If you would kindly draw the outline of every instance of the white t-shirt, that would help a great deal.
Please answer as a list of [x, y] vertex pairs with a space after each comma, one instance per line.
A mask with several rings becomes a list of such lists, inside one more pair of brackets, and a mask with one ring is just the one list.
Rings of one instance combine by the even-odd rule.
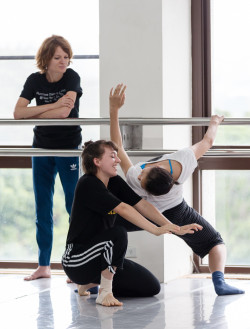
[[[197, 166], [197, 161], [194, 153], [191, 148], [185, 148], [171, 154], [164, 154], [160, 159], [159, 157], [156, 161], [140, 162], [135, 165], [130, 167], [126, 175], [127, 182], [132, 189], [140, 196], [155, 206], [160, 212], [164, 212], [165, 210], [170, 209], [176, 206], [182, 202], [183, 198], [183, 184], [187, 179], [193, 172]], [[179, 178], [178, 179], [179, 185], [174, 185], [170, 191], [164, 195], [156, 196], [149, 194], [146, 190], [141, 187], [138, 177], [141, 173], [142, 170], [140, 166], [145, 163], [150, 163], [162, 161], [168, 159], [177, 161], [182, 165], [182, 170]]]

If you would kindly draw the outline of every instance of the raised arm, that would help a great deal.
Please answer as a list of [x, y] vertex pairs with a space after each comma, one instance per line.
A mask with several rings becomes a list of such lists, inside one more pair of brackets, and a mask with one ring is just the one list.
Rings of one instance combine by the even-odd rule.
[[121, 133], [119, 123], [119, 110], [123, 105], [125, 101], [125, 94], [126, 86], [123, 86], [123, 84], [120, 84], [116, 86], [116, 87], [113, 92], [113, 88], [111, 89], [109, 98], [110, 112], [110, 136], [111, 140], [117, 144], [118, 148], [118, 157], [119, 157], [121, 161], [120, 165], [125, 175], [130, 167], [133, 165], [128, 156], [123, 146]]
[[212, 146], [216, 136], [218, 125], [223, 121], [224, 117], [224, 116], [213, 115], [211, 118], [210, 123], [208, 129], [206, 133], [201, 141], [191, 146], [192, 150], [193, 149], [195, 156], [197, 160], [205, 154]]

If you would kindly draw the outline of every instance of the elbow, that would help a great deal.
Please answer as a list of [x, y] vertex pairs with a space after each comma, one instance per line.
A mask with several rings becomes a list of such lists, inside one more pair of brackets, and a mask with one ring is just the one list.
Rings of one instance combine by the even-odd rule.
[[60, 113], [59, 117], [62, 119], [64, 119], [68, 118], [69, 115], [71, 111], [72, 110], [68, 108], [64, 108], [66, 109], [63, 109]]
[[120, 216], [125, 218], [128, 213], [130, 209], [128, 208], [131, 207], [127, 204], [123, 202], [121, 202], [114, 210], [116, 213], [120, 215]]
[[204, 139], [205, 145], [206, 143], [206, 148], [209, 150], [213, 145], [214, 139], [210, 137], [205, 136], [207, 137]]
[[128, 205], [126, 203], [122, 202], [121, 202], [119, 206], [119, 211], [122, 212], [126, 212], [126, 211], [128, 207]]
[[59, 117], [59, 119], [65, 119], [69, 116], [64, 113], [61, 113]]
[[213, 145], [214, 139], [210, 138], [208, 138], [207, 142], [209, 150]]
[[18, 114], [18, 110], [17, 112], [15, 108], [13, 115], [15, 120], [20, 119], [21, 119], [20, 115]]
[[138, 203], [133, 206], [138, 212], [143, 213], [144, 210], [147, 209], [148, 203], [146, 200], [142, 199], [138, 202]]

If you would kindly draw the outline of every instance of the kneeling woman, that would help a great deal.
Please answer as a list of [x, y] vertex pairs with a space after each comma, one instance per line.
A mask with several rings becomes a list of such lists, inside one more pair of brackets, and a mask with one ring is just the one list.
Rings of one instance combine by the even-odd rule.
[[[106, 306], [119, 306], [123, 304], [113, 296], [133, 297], [152, 296], [159, 293], [160, 289], [159, 282], [152, 273], [140, 265], [125, 258], [128, 243], [126, 226], [121, 223], [128, 221], [138, 227], [158, 236], [165, 233], [172, 233], [180, 234], [193, 233], [203, 227], [193, 224], [183, 227], [177, 226], [168, 221], [163, 215], [150, 204], [138, 196], [117, 173], [117, 166], [120, 160], [117, 156], [117, 149], [113, 142], [100, 140], [95, 142], [86, 142], [82, 155], [82, 163], [85, 174], [79, 180], [76, 188], [65, 252], [62, 259], [63, 268], [70, 279], [78, 285], [79, 294], [84, 295], [90, 294], [87, 290], [100, 284], [99, 292], [96, 303]], [[120, 217], [119, 224], [115, 223], [117, 213]], [[155, 223], [148, 221], [145, 216]]]

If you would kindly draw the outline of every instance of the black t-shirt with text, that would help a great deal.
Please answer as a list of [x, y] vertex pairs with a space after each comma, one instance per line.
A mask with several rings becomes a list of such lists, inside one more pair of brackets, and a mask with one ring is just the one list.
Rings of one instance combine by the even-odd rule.
[[[73, 69], [68, 68], [61, 79], [55, 83], [51, 83], [46, 79], [46, 75], [38, 72], [32, 74], [27, 78], [20, 96], [30, 101], [35, 98], [37, 106], [56, 102], [60, 98], [65, 95], [69, 91], [73, 91], [77, 93], [75, 104], [68, 117], [71, 118], [75, 118], [79, 117], [79, 100], [82, 94], [82, 90], [80, 84], [80, 77]], [[80, 126], [36, 126], [34, 129], [33, 147], [53, 149], [76, 148], [81, 144], [81, 130]]]
[[67, 244], [74, 243], [82, 244], [91, 241], [92, 238], [103, 231], [114, 226], [116, 215], [113, 210], [116, 207], [122, 202], [126, 203], [132, 206], [138, 203], [141, 199], [128, 185], [120, 176], [111, 177], [107, 189], [104, 183], [95, 176], [84, 174], [79, 180], [76, 187], [73, 205], [72, 208], [69, 231], [67, 238]]

